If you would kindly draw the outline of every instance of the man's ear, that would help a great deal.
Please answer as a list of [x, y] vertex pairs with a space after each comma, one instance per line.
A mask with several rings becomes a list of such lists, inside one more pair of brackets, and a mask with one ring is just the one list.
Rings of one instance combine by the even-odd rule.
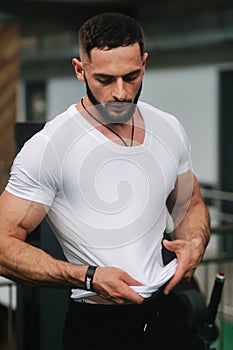
[[83, 66], [81, 61], [79, 59], [75, 58], [72, 59], [72, 64], [74, 68], [75, 72], [75, 73], [77, 77], [80, 82], [84, 82], [85, 81], [84, 72]]
[[143, 73], [145, 73], [146, 66], [146, 62], [148, 57], [148, 53], [146, 51], [143, 55]]

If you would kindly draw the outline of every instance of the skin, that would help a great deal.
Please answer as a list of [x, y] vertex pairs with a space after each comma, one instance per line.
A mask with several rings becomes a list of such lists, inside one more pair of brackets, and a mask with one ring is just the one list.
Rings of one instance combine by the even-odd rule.
[[[16, 197], [5, 191], [0, 195], [0, 274], [13, 280], [32, 285], [40, 285], [66, 288], [83, 288], [87, 266], [81, 266], [55, 259], [39, 248], [31, 246], [25, 242], [26, 237], [37, 227], [46, 216], [48, 209], [44, 205]], [[123, 101], [132, 102], [137, 94], [141, 85], [146, 65], [147, 53], [141, 56], [138, 43], [127, 47], [121, 47], [110, 50], [100, 50], [95, 48], [91, 52], [91, 60], [88, 60], [84, 53], [80, 53], [82, 61], [74, 58], [72, 62], [78, 79], [83, 83], [86, 79], [93, 94], [101, 104]], [[174, 233], [176, 240], [172, 241], [164, 241], [164, 246], [177, 254], [178, 266], [176, 271], [164, 290], [166, 295], [183, 278], [190, 278], [201, 260], [209, 239], [209, 214], [201, 197], [198, 182], [192, 171], [182, 175], [193, 179], [193, 186], [191, 190], [191, 201], [188, 193], [178, 196], [178, 179], [175, 187], [167, 201], [168, 208], [174, 217], [176, 225]], [[119, 304], [132, 303], [140, 304], [145, 300], [128, 286], [133, 285], [141, 285], [140, 281], [136, 281], [123, 270], [113, 267], [97, 267], [94, 277], [93, 285], [98, 295], [97, 300], [106, 303], [115, 303]], [[111, 106], [109, 113], [113, 122], [118, 118], [116, 123], [111, 125], [124, 139], [130, 141], [132, 128], [131, 118], [126, 122], [119, 123], [119, 113], [123, 122], [127, 106], [121, 109]], [[75, 106], [92, 125], [114, 142], [121, 142], [113, 133], [92, 119], [83, 109], [80, 102]], [[144, 123], [140, 114], [136, 109], [135, 114], [135, 123], [134, 146], [141, 144], [144, 139]], [[86, 108], [93, 108], [91, 101], [86, 94], [84, 101]], [[184, 208], [186, 213], [181, 222], [176, 222], [180, 212], [184, 212]], [[103, 117], [97, 113], [99, 120], [106, 122]]]
[[[85, 82], [85, 78], [96, 100], [107, 108], [108, 112], [111, 116], [110, 127], [123, 137], [130, 145], [131, 133], [132, 129], [131, 120], [125, 121], [125, 114], [127, 114], [130, 102], [133, 102], [140, 88], [145, 71], [148, 54], [146, 53], [141, 57], [140, 49], [138, 44], [134, 44], [126, 47], [121, 47], [110, 50], [101, 50], [94, 48], [91, 53], [91, 62], [86, 55], [81, 52], [81, 62], [76, 57], [72, 61], [77, 77], [81, 82]], [[142, 143], [144, 138], [144, 122], [138, 111], [135, 112], [135, 127], [134, 145]], [[111, 139], [115, 142], [121, 143], [121, 141], [117, 138], [108, 130], [92, 120], [85, 112], [84, 114], [89, 122], [99, 129], [105, 136]], [[93, 105], [86, 94], [83, 101], [86, 107], [102, 123], [109, 124], [109, 119], [107, 122], [103, 116], [93, 109]], [[79, 102], [77, 109], [83, 114], [83, 108]], [[112, 102], [121, 102], [113, 106]], [[122, 102], [126, 102], [125, 106]]]

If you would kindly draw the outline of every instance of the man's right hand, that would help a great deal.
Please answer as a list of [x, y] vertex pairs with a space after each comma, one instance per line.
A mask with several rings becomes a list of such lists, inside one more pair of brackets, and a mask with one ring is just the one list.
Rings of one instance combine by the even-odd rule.
[[118, 305], [127, 304], [141, 304], [144, 300], [144, 298], [134, 291], [130, 286], [141, 286], [142, 284], [136, 280], [132, 278], [129, 274], [122, 270], [118, 268], [112, 267], [98, 267], [95, 272], [93, 280], [93, 287], [97, 294], [97, 297], [90, 297], [91, 300], [99, 302], [106, 304], [120, 304]]

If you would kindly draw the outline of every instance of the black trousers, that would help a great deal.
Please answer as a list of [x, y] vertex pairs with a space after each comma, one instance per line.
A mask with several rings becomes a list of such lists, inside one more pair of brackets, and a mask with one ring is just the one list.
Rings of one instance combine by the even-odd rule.
[[79, 303], [71, 300], [66, 317], [63, 336], [63, 342], [64, 350], [145, 350], [149, 349], [162, 350], [204, 350], [202, 346], [193, 335], [188, 325], [188, 319], [187, 310], [184, 304], [177, 298], [175, 293], [171, 292], [167, 297], [162, 292], [153, 300], [144, 303], [140, 305], [131, 305], [117, 306]]

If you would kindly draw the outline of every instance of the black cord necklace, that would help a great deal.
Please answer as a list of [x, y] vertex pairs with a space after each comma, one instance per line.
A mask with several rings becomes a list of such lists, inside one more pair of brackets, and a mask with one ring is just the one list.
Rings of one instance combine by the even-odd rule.
[[[88, 113], [90, 117], [109, 130], [119, 138], [126, 147], [129, 147], [125, 140], [115, 131], [107, 125], [103, 123], [89, 112], [87, 108], [85, 106], [82, 97], [81, 102], [82, 106], [87, 113]], [[132, 127], [131, 138], [131, 142], [130, 146], [132, 147], [133, 146], [134, 136], [134, 114], [132, 117]]]

